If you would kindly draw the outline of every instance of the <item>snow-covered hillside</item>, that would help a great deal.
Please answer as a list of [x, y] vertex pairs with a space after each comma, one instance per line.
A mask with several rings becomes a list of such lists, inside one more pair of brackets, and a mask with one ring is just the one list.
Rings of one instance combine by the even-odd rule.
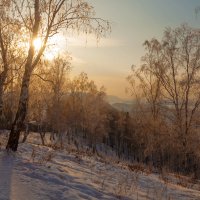
[[44, 147], [39, 145], [28, 143], [20, 144], [18, 152], [15, 154], [11, 153], [9, 154], [3, 150], [0, 151], [0, 200], [68, 200], [85, 199], [89, 200], [96, 199], [103, 199], [107, 200], [116, 199], [130, 200], [128, 199], [142, 200], [153, 199], [158, 200], [162, 199], [171, 200], [188, 200], [192, 199], [196, 200], [200, 199], [199, 185], [193, 185], [189, 184], [185, 187], [174, 183], [180, 181], [176, 176], [170, 178], [174, 181], [163, 181], [158, 174], [151, 174], [146, 171], [141, 171], [135, 167], [131, 171], [127, 164], [110, 162], [110, 159], [105, 159], [95, 156], [90, 156], [83, 153], [79, 153], [65, 150], [65, 151], [54, 150], [49, 147]]

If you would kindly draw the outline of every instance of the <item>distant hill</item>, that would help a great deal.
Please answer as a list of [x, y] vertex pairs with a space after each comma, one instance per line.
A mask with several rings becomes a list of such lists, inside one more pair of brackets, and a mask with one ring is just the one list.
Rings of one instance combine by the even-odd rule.
[[113, 107], [119, 111], [130, 112], [132, 109], [133, 105], [132, 104], [120, 103], [115, 103], [111, 105], [113, 106]]
[[128, 99], [124, 99], [116, 96], [110, 95], [108, 95], [106, 99], [109, 104], [114, 108], [119, 111], [130, 112], [132, 108], [133, 102], [132, 100]]
[[112, 104], [119, 103], [132, 104], [132, 100], [131, 99], [127, 99], [121, 98], [117, 96], [109, 95], [107, 95], [106, 99], [108, 103], [112, 105]]

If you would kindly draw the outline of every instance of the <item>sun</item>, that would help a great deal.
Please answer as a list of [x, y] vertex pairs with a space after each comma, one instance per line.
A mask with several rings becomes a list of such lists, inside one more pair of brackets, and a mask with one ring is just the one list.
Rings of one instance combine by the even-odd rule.
[[40, 38], [36, 38], [37, 39], [34, 39], [33, 43], [35, 50], [38, 50], [36, 51], [40, 50], [40, 49], [42, 45], [42, 40]]
[[[43, 55], [45, 59], [50, 60], [52, 60], [59, 55], [60, 55], [64, 52], [66, 47], [65, 44], [65, 37], [61, 34], [57, 34], [59, 35], [54, 35], [54, 36], [49, 38], [48, 40], [48, 44], [47, 44]], [[38, 52], [41, 48], [43, 44], [43, 40], [39, 37], [38, 37], [33, 40], [33, 45], [36, 52]]]

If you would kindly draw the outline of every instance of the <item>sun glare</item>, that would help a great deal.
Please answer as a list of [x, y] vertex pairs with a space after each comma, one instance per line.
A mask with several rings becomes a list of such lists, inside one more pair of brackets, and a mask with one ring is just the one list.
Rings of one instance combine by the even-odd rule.
[[[48, 60], [52, 60], [57, 56], [61, 54], [65, 51], [66, 46], [65, 45], [65, 39], [63, 35], [59, 34], [54, 36], [50, 38], [49, 38], [47, 46], [44, 52], [44, 58]], [[35, 40], [34, 38], [33, 44], [36, 51], [39, 51], [42, 46], [42, 39], [40, 38], [36, 38]]]
[[33, 43], [35, 50], [39, 50], [41, 48], [42, 44], [42, 40], [39, 38], [35, 38], [37, 39], [34, 39]]

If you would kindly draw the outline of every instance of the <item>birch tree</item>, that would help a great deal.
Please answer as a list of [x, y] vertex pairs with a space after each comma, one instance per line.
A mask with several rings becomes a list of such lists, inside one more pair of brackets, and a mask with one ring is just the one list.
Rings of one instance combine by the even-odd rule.
[[[18, 20], [15, 19], [10, 16], [10, 13], [15, 14], [11, 11], [9, 11], [10, 3], [9, 1], [2, 1], [0, 5], [0, 123], [3, 123], [4, 116], [3, 109], [3, 99], [5, 88], [13, 78], [13, 73], [11, 77], [11, 71], [13, 70], [17, 70], [17, 69], [22, 61], [23, 60], [18, 58], [22, 56], [21, 47], [17, 44], [20, 44], [21, 40], [19, 36], [21, 32], [21, 26]], [[18, 49], [15, 48], [18, 47]]]
[[[190, 27], [186, 25], [183, 25], [175, 29], [167, 28], [164, 33], [162, 40], [160, 41], [156, 39], [145, 41], [146, 53], [142, 60], [143, 65], [139, 67], [140, 74], [132, 74], [137, 81], [136, 83], [142, 85], [142, 90], [148, 103], [151, 105], [152, 115], [155, 116], [157, 115], [156, 120], [164, 119], [171, 138], [178, 149], [180, 159], [182, 159], [184, 169], [186, 169], [191, 156], [195, 153], [196, 144], [193, 142], [195, 137], [197, 140], [196, 125], [199, 117], [198, 115], [200, 103], [200, 81], [199, 83], [200, 75], [200, 34], [199, 30]], [[157, 129], [161, 133], [167, 129]], [[160, 115], [156, 114], [160, 109]], [[172, 149], [172, 146], [168, 147]]]
[[[24, 121], [26, 116], [29, 94], [29, 88], [30, 78], [32, 73], [34, 69], [37, 65], [41, 58], [48, 44], [49, 38], [53, 36], [63, 29], [68, 30], [72, 30], [81, 31], [86, 33], [93, 33], [99, 38], [105, 34], [110, 28], [109, 23], [105, 20], [95, 17], [94, 8], [87, 3], [86, 1], [82, 0], [36, 0], [32, 1], [28, 0], [12, 0], [10, 8], [14, 8], [18, 14], [13, 17], [18, 19], [24, 27], [24, 32], [28, 34], [29, 38], [28, 39], [29, 46], [26, 61], [24, 67], [24, 71], [21, 90], [19, 103], [17, 113], [14, 122], [13, 122], [8, 142], [6, 148], [15, 151], [17, 150], [20, 133]], [[34, 42], [38, 37], [42, 38], [42, 44], [40, 49], [36, 50], [34, 46]]]

